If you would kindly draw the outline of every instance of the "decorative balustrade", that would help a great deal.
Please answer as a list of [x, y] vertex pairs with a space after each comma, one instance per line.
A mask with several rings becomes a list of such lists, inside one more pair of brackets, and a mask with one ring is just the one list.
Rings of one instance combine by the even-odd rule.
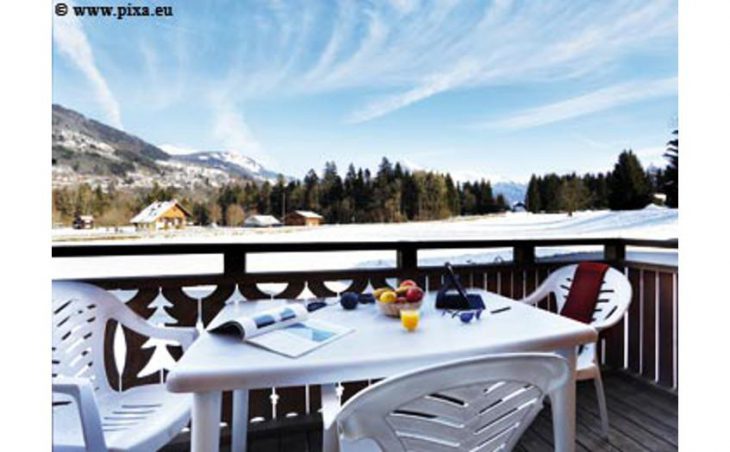
[[[86, 281], [115, 292], [134, 311], [153, 322], [171, 326], [206, 326], [227, 303], [241, 303], [251, 300], [334, 296], [346, 290], [358, 292], [394, 283], [397, 278], [412, 278], [429, 291], [442, 286], [444, 275], [442, 267], [418, 266], [418, 253], [422, 250], [512, 248], [513, 261], [455, 266], [464, 286], [485, 289], [517, 300], [533, 291], [554, 268], [575, 262], [567, 259], [546, 261], [536, 260], [536, 247], [601, 246], [604, 252], [600, 259], [627, 273], [633, 289], [632, 304], [624, 321], [602, 334], [598, 349], [602, 365], [629, 371], [670, 389], [677, 389], [677, 351], [678, 267], [642, 263], [626, 260], [626, 247], [677, 249], [678, 241], [603, 239], [554, 239], [556, 240], [399, 242], [354, 242], [250, 244], [74, 245], [57, 245], [53, 247], [53, 258], [84, 258], [104, 256], [148, 256], [189, 254], [223, 254], [223, 273], [191, 275], [94, 278]], [[106, 370], [111, 387], [121, 389], [159, 381], [181, 353], [180, 347], [167, 343], [152, 343], [146, 338], [110, 322], [105, 333]], [[251, 273], [246, 271], [246, 256], [251, 253], [286, 253], [373, 250], [395, 251], [397, 259], [394, 268]], [[319, 408], [319, 386], [289, 388], [264, 388], [250, 393], [250, 418], [255, 421], [316, 412]], [[348, 382], [343, 389], [343, 398], [350, 397], [370, 382]], [[230, 394], [224, 400], [224, 420], [230, 420]], [[554, 300], [547, 299], [539, 307], [555, 311]]]

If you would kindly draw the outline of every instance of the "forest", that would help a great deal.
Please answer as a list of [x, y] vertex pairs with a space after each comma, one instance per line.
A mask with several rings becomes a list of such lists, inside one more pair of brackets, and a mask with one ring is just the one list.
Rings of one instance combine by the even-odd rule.
[[527, 209], [531, 212], [572, 212], [580, 210], [593, 209], [629, 210], [640, 209], [655, 201], [655, 194], [662, 194], [666, 196], [665, 204], [669, 207], [678, 208], [678, 131], [674, 130], [672, 139], [667, 143], [664, 156], [667, 160], [666, 168], [652, 168], [645, 170], [638, 158], [630, 149], [621, 152], [611, 172], [580, 175], [572, 174], [564, 175], [550, 174], [542, 176], [533, 175], [528, 184], [525, 202]]
[[[456, 183], [450, 174], [430, 171], [410, 171], [384, 157], [374, 174], [368, 169], [358, 168], [350, 164], [343, 178], [334, 162], [327, 162], [320, 176], [313, 168], [301, 179], [287, 179], [280, 175], [276, 183], [247, 181], [191, 192], [172, 186], [162, 187], [156, 184], [147, 189], [123, 190], [111, 185], [104, 189], [86, 184], [54, 189], [52, 199], [53, 224], [69, 224], [77, 214], [94, 214], [96, 224], [102, 226], [124, 226], [138, 212], [153, 201], [177, 198], [192, 214], [194, 224], [240, 226], [250, 214], [267, 214], [281, 218], [285, 213], [295, 210], [312, 210], [323, 215], [327, 223], [381, 223], [432, 220], [462, 215], [479, 215], [502, 212], [512, 208], [501, 194], [494, 194], [489, 180]], [[588, 209], [632, 210], [642, 208], [655, 200], [655, 193], [665, 193], [667, 206], [678, 207], [678, 135], [676, 130], [666, 149], [667, 164], [665, 168], [644, 169], [637, 156], [629, 149], [621, 152], [612, 170], [605, 173], [531, 175], [523, 205], [531, 212], [572, 212]]]

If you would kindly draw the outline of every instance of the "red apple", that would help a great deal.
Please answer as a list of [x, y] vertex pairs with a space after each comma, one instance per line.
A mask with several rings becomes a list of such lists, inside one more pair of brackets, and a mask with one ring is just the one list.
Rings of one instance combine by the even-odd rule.
[[414, 287], [410, 287], [406, 294], [406, 299], [410, 302], [416, 302], [420, 301], [423, 297], [424, 293], [422, 289], [416, 286]]
[[408, 279], [409, 280], [405, 280], [400, 283], [400, 287], [417, 287], [417, 283], [415, 281]]

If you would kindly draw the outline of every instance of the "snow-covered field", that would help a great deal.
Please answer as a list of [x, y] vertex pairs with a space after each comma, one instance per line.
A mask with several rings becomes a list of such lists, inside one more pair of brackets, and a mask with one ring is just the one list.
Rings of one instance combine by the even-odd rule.
[[[326, 225], [314, 228], [288, 227], [272, 229], [223, 228], [191, 228], [181, 231], [152, 234], [140, 234], [127, 230], [117, 233], [106, 231], [75, 231], [68, 229], [56, 229], [53, 233], [54, 244], [87, 242], [96, 243], [197, 243], [214, 242], [237, 243], [351, 241], [446, 240], [570, 238], [625, 238], [666, 239], [678, 237], [678, 210], [652, 207], [637, 211], [600, 211], [578, 212], [571, 217], [565, 214], [545, 214], [511, 213], [500, 215], [476, 217], [462, 217], [441, 221], [392, 224]], [[82, 259], [53, 259], [54, 276], [59, 278], [165, 274], [180, 274], [218, 272], [222, 269], [222, 256], [165, 256], [161, 257], [125, 257]], [[362, 252], [304, 253], [285, 253], [250, 255], [247, 262], [250, 271], [306, 270], [369, 267], [385, 267], [394, 265], [395, 253], [386, 251], [366, 251]], [[471, 250], [432, 250], [419, 252], [419, 263], [423, 265], [436, 265], [448, 260], [453, 263], [482, 263], [511, 258], [511, 249]], [[677, 264], [677, 250], [644, 250], [630, 248], [628, 252], [630, 259], [672, 264]], [[599, 247], [572, 247], [568, 248], [538, 248], [537, 255], [541, 257], [579, 253], [587, 258], [594, 257], [601, 251]]]

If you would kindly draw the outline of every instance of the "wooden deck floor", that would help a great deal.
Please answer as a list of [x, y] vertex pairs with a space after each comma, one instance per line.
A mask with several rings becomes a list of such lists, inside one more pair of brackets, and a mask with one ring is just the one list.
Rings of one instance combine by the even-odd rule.
[[[579, 382], [577, 392], [578, 401], [577, 418], [577, 451], [676, 451], [678, 447], [678, 414], [676, 394], [661, 389], [620, 372], [606, 372], [604, 378], [611, 429], [608, 442], [600, 437], [600, 425], [596, 398], [592, 382]], [[252, 430], [249, 435], [248, 451], [253, 452], [321, 452], [321, 422], [313, 419], [309, 421], [285, 421], [275, 430], [268, 429], [259, 431]], [[552, 451], [552, 423], [549, 408], [545, 408], [524, 435], [515, 450], [522, 452], [535, 452]], [[164, 450], [185, 450], [187, 444], [178, 444]], [[225, 438], [222, 450], [230, 451]]]

